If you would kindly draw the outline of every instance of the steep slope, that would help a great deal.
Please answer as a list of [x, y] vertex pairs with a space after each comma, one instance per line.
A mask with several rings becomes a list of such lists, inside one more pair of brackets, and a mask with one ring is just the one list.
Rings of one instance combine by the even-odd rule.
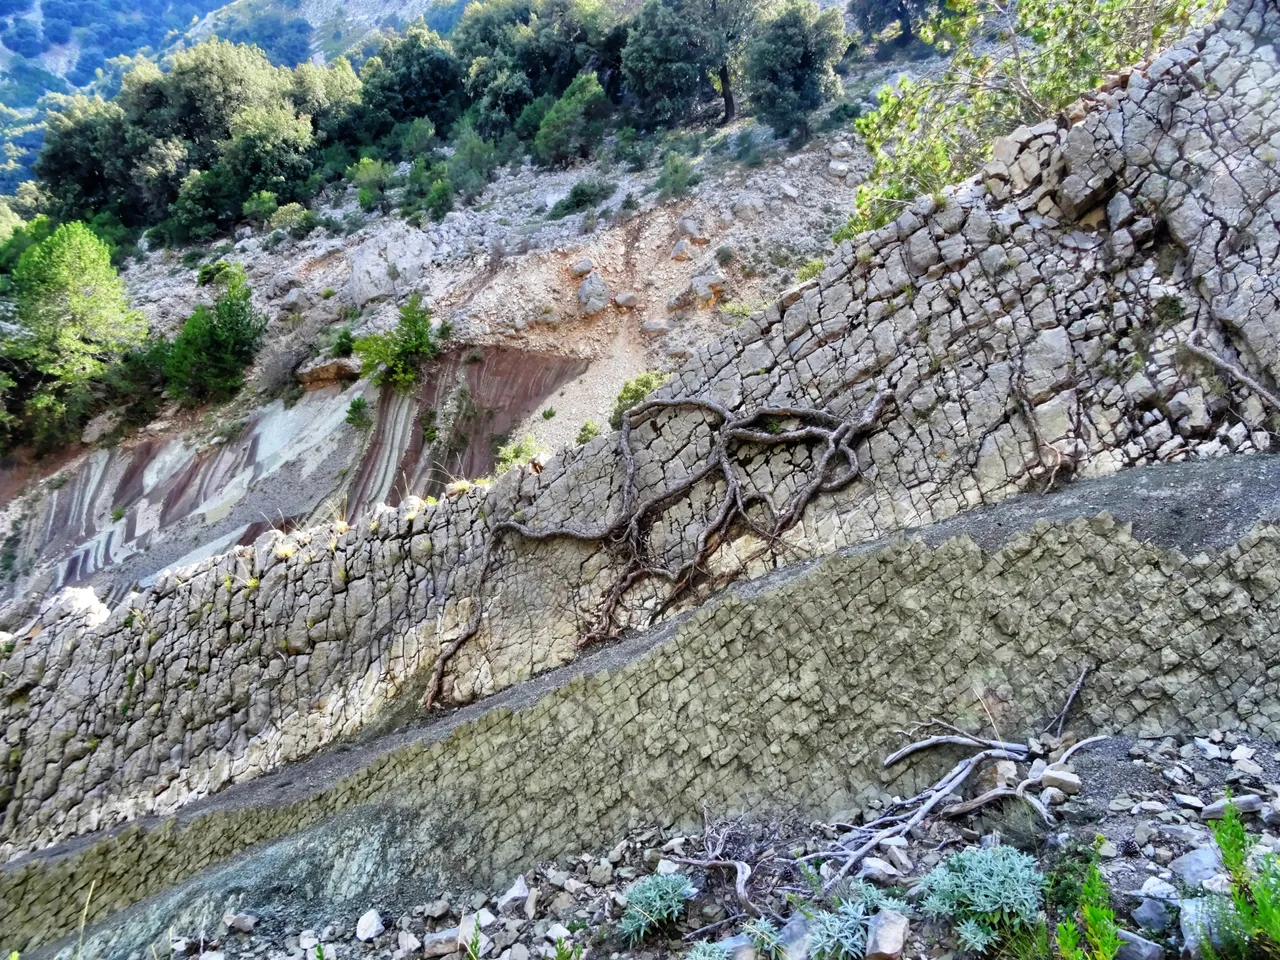
[[[1215, 522], [1207, 491], [1267, 483], [1272, 461], [1226, 465], [1196, 486], [1160, 483], [1161, 464], [1267, 451], [1275, 396], [1280, 199], [1275, 4], [1235, 0], [1219, 23], [1116, 82], [1083, 112], [1010, 135], [980, 178], [919, 202], [890, 226], [842, 246], [821, 276], [697, 351], [653, 401], [626, 417], [622, 432], [432, 505], [411, 496], [354, 524], [264, 534], [253, 545], [168, 573], [111, 611], [86, 592], [65, 591], [10, 641], [2, 744], [10, 757], [3, 831], [11, 855], [152, 815], [178, 815], [8, 865], [0, 895], [19, 923], [18, 946], [46, 943], [72, 930], [92, 881], [104, 950], [123, 954], [152, 940], [175, 908], [209, 916], [230, 898], [285, 896], [275, 880], [358, 900], [374, 882], [495, 874], [555, 843], [594, 843], [638, 817], [687, 817], [701, 796], [735, 810], [761, 800], [801, 811], [837, 805], [873, 774], [846, 758], [876, 730], [931, 709], [962, 710], [982, 688], [1009, 727], [1029, 726], [1084, 659], [1102, 663], [1103, 685], [1089, 702], [1092, 722], [1121, 729], [1225, 717], [1274, 737], [1277, 567], [1272, 493], [1231, 521], [1266, 524], [1226, 542], [1199, 535]], [[422, 698], [456, 705], [504, 690], [520, 705], [548, 690], [530, 677], [573, 661], [581, 640], [667, 620], [692, 609], [688, 619], [647, 636], [655, 651], [644, 664], [564, 686], [516, 714], [493, 710], [445, 741], [447, 722], [401, 751], [374, 747], [367, 768], [326, 756], [349, 776], [272, 804], [236, 785], [303, 761], [339, 738], [373, 733], [419, 713]], [[1058, 524], [1036, 527], [990, 556], [961, 541], [934, 553], [919, 545], [880, 544], [784, 573], [781, 602], [767, 582], [699, 607], [707, 591], [803, 557], [827, 555], [1068, 483]], [[1100, 505], [1083, 491], [1098, 481], [1144, 493], [1175, 547], [1216, 552], [1188, 559], [1103, 520], [1065, 522]], [[191, 886], [114, 921], [112, 914], [205, 868]], [[183, 818], [182, 809], [227, 788], [228, 807]]]
[[[355, 233], [270, 245], [262, 235], [243, 236], [225, 256], [246, 266], [259, 308], [271, 319], [267, 341], [243, 397], [201, 420], [175, 407], [134, 436], [105, 427], [88, 449], [31, 479], [26, 463], [0, 465], [13, 596], [39, 597], [52, 588], [89, 585], [114, 597], [166, 567], [247, 543], [272, 524], [284, 529], [339, 518], [354, 522], [376, 503], [439, 494], [444, 481], [490, 472], [495, 439], [533, 435], [550, 451], [571, 443], [585, 419], [605, 423], [622, 381], [648, 368], [669, 367], [737, 320], [721, 307], [761, 303], [787, 283], [798, 265], [824, 251], [823, 239], [851, 201], [862, 160], [840, 161], [841, 176], [831, 174], [829, 148], [841, 154], [853, 149], [836, 138], [786, 156], [755, 127], [742, 125], [721, 134], [719, 142], [754, 134], [772, 156], [759, 167], [745, 167], [721, 153], [703, 155], [703, 181], [689, 197], [662, 202], [651, 193], [656, 171], [607, 174], [617, 187], [595, 229], [583, 231], [586, 212], [551, 220], [546, 213], [577, 181], [607, 176], [595, 165], [555, 173], [527, 167], [500, 177], [475, 204], [419, 229], [391, 216], [373, 215]], [[347, 323], [357, 334], [393, 325], [399, 304], [416, 292], [456, 329], [449, 361], [430, 373], [417, 394], [401, 397], [334, 378], [354, 371], [324, 360], [328, 336]], [[210, 290], [198, 286], [196, 269], [163, 252], [125, 271], [131, 297], [159, 332], [173, 332]], [[364, 395], [378, 423], [368, 434], [343, 423], [348, 403]], [[352, 195], [340, 194], [325, 212], [338, 219], [359, 216]], [[319, 353], [318, 364], [303, 369], [307, 392], [297, 397], [294, 367]], [[600, 283], [597, 300], [583, 299], [581, 289]], [[629, 194], [639, 209], [620, 209]]]

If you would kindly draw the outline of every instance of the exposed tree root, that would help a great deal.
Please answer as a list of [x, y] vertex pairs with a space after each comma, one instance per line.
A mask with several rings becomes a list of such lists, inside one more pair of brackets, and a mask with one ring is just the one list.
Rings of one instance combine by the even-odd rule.
[[[1034, 742], [1018, 743], [987, 739], [969, 734], [950, 724], [936, 719], [907, 731], [898, 731], [905, 736], [918, 736], [921, 731], [937, 730], [941, 732], [910, 743], [886, 757], [882, 764], [887, 768], [916, 753], [938, 746], [963, 746], [977, 749], [976, 753], [960, 761], [932, 786], [912, 797], [894, 804], [875, 820], [860, 826], [846, 825], [850, 833], [826, 850], [800, 857], [797, 862], [817, 860], [841, 863], [839, 869], [829, 875], [823, 888], [830, 890], [884, 840], [905, 835], [928, 817], [954, 818], [972, 813], [994, 801], [1002, 799], [1018, 799], [1030, 804], [1046, 824], [1055, 824], [1055, 817], [1039, 799], [1028, 794], [1028, 789], [1041, 786], [1042, 776], [1027, 778], [1014, 787], [998, 786], [966, 801], [956, 800], [957, 790], [987, 761], [1000, 760], [1029, 763], [1040, 748]], [[1048, 725], [1061, 731], [1071, 707], [1079, 695], [1087, 672], [1087, 667], [1074, 684], [1063, 708]], [[1075, 752], [1087, 745], [1108, 739], [1098, 736], [1082, 740], [1063, 753], [1059, 763], [1066, 763]]]
[[[710, 400], [695, 398], [651, 399], [638, 404], [624, 416], [617, 446], [624, 468], [621, 508], [615, 517], [593, 528], [562, 524], [538, 530], [512, 519], [493, 524], [486, 545], [472, 611], [464, 629], [438, 656], [424, 702], [428, 710], [439, 696], [447, 663], [479, 631], [482, 623], [484, 589], [506, 536], [515, 535], [532, 542], [564, 540], [607, 545], [619, 553], [622, 567], [603, 597], [594, 620], [580, 642], [580, 646], [617, 637], [619, 608], [628, 592], [639, 583], [655, 579], [671, 585], [668, 605], [690, 587], [707, 559], [743, 525], [772, 545], [799, 520], [808, 506], [818, 495], [843, 489], [860, 475], [856, 448], [876, 428], [891, 394], [882, 389], [855, 420], [844, 420], [828, 412], [810, 407], [765, 407], [743, 416], [734, 416], [727, 407]], [[710, 456], [681, 481], [642, 498], [631, 437], [635, 427], [656, 414], [671, 410], [702, 412], [714, 422]], [[737, 474], [735, 452], [744, 445], [756, 448], [802, 444], [822, 450], [809, 481], [779, 509], [764, 492], [744, 491]], [[650, 554], [647, 544], [652, 527], [667, 509], [694, 491], [703, 481], [723, 483], [723, 492], [709, 519], [698, 530], [691, 553], [681, 562], [666, 564]]]
[[1276, 411], [1280, 411], [1280, 399], [1259, 381], [1238, 366], [1219, 356], [1199, 343], [1199, 330], [1193, 332], [1183, 344], [1190, 353], [1207, 362], [1228, 375], [1256, 394], [1260, 400]]

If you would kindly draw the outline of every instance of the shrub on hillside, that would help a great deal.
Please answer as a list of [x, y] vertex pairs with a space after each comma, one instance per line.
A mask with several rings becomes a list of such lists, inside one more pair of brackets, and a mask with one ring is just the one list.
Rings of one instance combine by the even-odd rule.
[[567, 195], [556, 202], [547, 215], [548, 219], [555, 220], [576, 213], [595, 208], [614, 194], [616, 190], [616, 184], [587, 178], [574, 184]]
[[619, 930], [632, 944], [636, 944], [649, 934], [676, 921], [684, 912], [687, 901], [692, 892], [688, 878], [678, 874], [653, 874], [637, 881], [626, 889], [627, 905], [619, 925]]
[[242, 214], [248, 219], [262, 225], [267, 224], [278, 209], [277, 196], [269, 191], [263, 190], [251, 195], [242, 205]]
[[423, 363], [438, 356], [444, 342], [452, 332], [447, 322], [434, 329], [431, 322], [431, 311], [422, 305], [421, 294], [415, 293], [401, 309], [398, 325], [388, 332], [368, 335], [356, 339], [353, 348], [362, 361], [362, 374], [372, 374], [374, 384], [390, 384], [395, 390], [408, 391], [416, 382]]
[[551, 94], [546, 94], [535, 99], [524, 107], [517, 118], [514, 127], [514, 131], [521, 141], [532, 142], [536, 136], [545, 116], [557, 102], [557, 98]]
[[698, 182], [698, 178], [689, 159], [672, 150], [665, 155], [662, 168], [655, 184], [662, 198], [667, 199], [683, 196]]
[[1003, 939], [1027, 930], [1036, 922], [1041, 892], [1045, 881], [1032, 857], [1005, 846], [968, 850], [957, 854], [930, 872], [920, 883], [923, 910], [929, 917], [951, 921], [964, 949], [983, 952]]
[[527, 435], [519, 441], [499, 446], [496, 453], [495, 462], [495, 475], [501, 475], [514, 467], [526, 465], [532, 460], [545, 452], [532, 435]]
[[589, 155], [602, 139], [605, 122], [610, 110], [609, 102], [594, 73], [584, 73], [577, 76], [543, 118], [534, 141], [534, 152], [540, 162], [547, 165], [562, 165]]
[[253, 309], [249, 287], [242, 267], [235, 265], [223, 273], [223, 289], [213, 306], [199, 305], [186, 322], [165, 358], [165, 375], [170, 391], [185, 405], [228, 399], [239, 391], [244, 381], [243, 370], [254, 358], [266, 328], [266, 318]]
[[489, 183], [497, 164], [497, 156], [494, 144], [482, 138], [469, 123], [462, 122], [454, 138], [455, 153], [447, 161], [448, 178], [455, 191], [469, 202], [475, 199]]
[[626, 381], [615, 402], [615, 406], [610, 419], [610, 424], [613, 429], [620, 429], [622, 425], [622, 418], [627, 411], [638, 404], [667, 381], [668, 376], [652, 371], [648, 371]]

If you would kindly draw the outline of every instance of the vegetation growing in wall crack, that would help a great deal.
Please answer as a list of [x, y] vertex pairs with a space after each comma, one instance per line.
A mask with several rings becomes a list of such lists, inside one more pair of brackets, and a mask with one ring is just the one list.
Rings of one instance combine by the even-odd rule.
[[615, 406], [610, 418], [610, 424], [613, 429], [621, 429], [623, 415], [630, 409], [638, 404], [667, 381], [667, 375], [652, 371], [648, 371], [626, 380], [615, 402]]
[[[1222, 0], [1159, 0], [1138, 4], [1120, 0], [959, 0], [920, 28], [921, 35], [952, 57], [940, 74], [916, 81], [906, 80], [881, 92], [879, 108], [856, 123], [876, 161], [869, 179], [859, 187], [855, 214], [836, 235], [837, 242], [891, 221], [916, 197], [929, 195], [976, 172], [990, 156], [993, 140], [1022, 124], [1042, 121], [1100, 83], [1104, 76], [1151, 56], [1221, 10]], [[990, 25], [1000, 24], [992, 41]]]

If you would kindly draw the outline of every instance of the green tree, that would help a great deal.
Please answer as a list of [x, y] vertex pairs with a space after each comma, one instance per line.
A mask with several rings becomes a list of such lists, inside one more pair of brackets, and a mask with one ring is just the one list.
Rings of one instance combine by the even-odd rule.
[[746, 88], [758, 114], [781, 136], [797, 131], [806, 139], [809, 133], [807, 114], [838, 93], [840, 86], [833, 68], [843, 54], [845, 40], [842, 19], [835, 8], [822, 13], [812, 0], [791, 0], [764, 27], [748, 48], [746, 67]]
[[254, 358], [266, 328], [266, 318], [253, 309], [251, 294], [242, 266], [234, 265], [220, 273], [221, 291], [213, 306], [199, 305], [187, 320], [172, 346], [165, 363], [165, 375], [170, 389], [186, 405], [229, 399], [242, 387], [244, 367]]
[[109, 208], [120, 204], [132, 183], [131, 167], [124, 110], [118, 104], [96, 97], [77, 96], [68, 98], [51, 98], [57, 108], [50, 111], [46, 117], [44, 143], [33, 170], [44, 181], [47, 191], [54, 199], [55, 213], [62, 219], [76, 219], [89, 211]]
[[269, 106], [251, 106], [240, 112], [231, 120], [229, 141], [224, 145], [219, 163], [227, 178], [235, 183], [236, 192], [243, 197], [266, 189], [287, 200], [301, 199], [306, 194], [306, 182], [312, 170], [311, 150], [313, 143], [310, 117], [297, 117], [289, 105], [282, 103]]
[[466, 79], [466, 90], [473, 102], [468, 112], [474, 119], [475, 126], [482, 135], [496, 139], [512, 128], [515, 120], [533, 99], [533, 90], [528, 78], [514, 63], [510, 57], [500, 52], [490, 56], [478, 57], [471, 62]]
[[408, 391], [417, 380], [423, 363], [439, 355], [443, 342], [452, 334], [448, 323], [433, 329], [431, 311], [422, 305], [421, 294], [415, 293], [401, 309], [397, 326], [388, 332], [368, 335], [357, 339], [353, 348], [362, 361], [362, 372], [372, 374], [375, 385], [389, 384], [398, 391]]
[[516, 120], [514, 130], [521, 141], [533, 141], [547, 113], [557, 103], [557, 98], [550, 94], [546, 94], [533, 101], [523, 108]]
[[364, 157], [347, 169], [346, 176], [357, 188], [374, 190], [380, 193], [388, 187], [393, 179], [394, 171], [393, 167], [385, 161]]
[[557, 165], [588, 156], [602, 139], [606, 119], [610, 111], [610, 104], [594, 73], [583, 73], [576, 78], [544, 116], [534, 140], [534, 153], [543, 164]]
[[363, 86], [363, 98], [368, 114], [367, 132], [371, 137], [380, 135], [399, 123], [426, 116], [437, 130], [448, 131], [461, 112], [462, 66], [449, 45], [420, 20], [408, 28], [404, 34], [385, 38], [376, 55], [365, 62], [360, 75]]
[[422, 117], [396, 126], [393, 133], [401, 159], [411, 162], [429, 151], [435, 139], [435, 127], [428, 118]]
[[[122, 284], [111, 262], [111, 249], [83, 223], [66, 223], [22, 253], [12, 274], [17, 294], [17, 329], [0, 340], [0, 355], [8, 369], [0, 386], [6, 404], [20, 404], [25, 425], [41, 451], [50, 449], [73, 435], [90, 411], [93, 398], [88, 388], [115, 360], [144, 340], [148, 327], [142, 315], [129, 309]], [[0, 425], [11, 442], [17, 420], [7, 409]]]
[[311, 116], [317, 143], [324, 144], [339, 140], [352, 140], [357, 136], [362, 106], [362, 84], [346, 57], [339, 57], [323, 67], [308, 62], [301, 64], [293, 71], [289, 97], [299, 115]]
[[124, 111], [126, 123], [157, 138], [177, 137], [187, 143], [191, 168], [208, 170], [219, 157], [222, 143], [232, 136], [232, 122], [249, 107], [280, 107], [294, 83], [291, 71], [273, 66], [259, 49], [212, 38], [174, 55], [170, 69], [164, 73], [148, 61], [140, 61], [124, 77], [116, 102]]
[[82, 384], [100, 375], [108, 364], [145, 338], [148, 326], [142, 315], [129, 309], [123, 286], [112, 264], [110, 248], [82, 223], [72, 222], [61, 226], [21, 256], [14, 271], [20, 332], [4, 344], [5, 357], [23, 361], [45, 378], [61, 384]]
[[901, 45], [907, 45], [914, 37], [917, 26], [927, 20], [930, 16], [938, 14], [946, 5], [935, 0], [849, 0], [847, 11], [855, 29], [867, 35], [878, 34], [895, 22], [899, 24], [900, 33], [896, 41]]
[[709, 16], [704, 0], [647, 0], [631, 26], [620, 60], [628, 89], [638, 100], [641, 111], [652, 121], [672, 125], [686, 117], [698, 100], [711, 90], [710, 73], [726, 62], [728, 50], [723, 33]]
[[263, 190], [255, 193], [246, 200], [242, 206], [242, 212], [245, 217], [262, 225], [266, 224], [278, 208], [278, 198], [273, 192]]
[[[939, 190], [976, 172], [989, 157], [992, 140], [1022, 124], [1048, 117], [1087, 90], [1095, 88], [1106, 74], [1145, 59], [1217, 13], [1222, 0], [1157, 0], [1142, 4], [1113, 0], [951, 0], [950, 15], [921, 28], [922, 37], [950, 55], [947, 67], [936, 76], [883, 89], [878, 109], [857, 122], [875, 161], [870, 178], [859, 188], [855, 213], [835, 239], [845, 239], [893, 220], [915, 197]], [[990, 24], [1002, 24], [994, 42], [990, 41]]]
[[769, 16], [775, 0], [709, 0], [708, 20], [719, 33], [723, 50], [722, 59], [716, 68], [716, 80], [724, 105], [723, 122], [727, 123], [733, 120], [736, 114], [736, 105], [733, 90], [741, 71], [741, 63], [745, 56], [749, 44], [763, 22]]
[[0, 245], [8, 242], [12, 237], [15, 231], [25, 226], [25, 222], [12, 208], [8, 203], [0, 201]]
[[448, 178], [456, 192], [469, 201], [477, 197], [488, 183], [497, 164], [497, 154], [493, 143], [482, 138], [470, 124], [465, 121], [459, 124], [454, 140], [455, 151], [447, 162]]

